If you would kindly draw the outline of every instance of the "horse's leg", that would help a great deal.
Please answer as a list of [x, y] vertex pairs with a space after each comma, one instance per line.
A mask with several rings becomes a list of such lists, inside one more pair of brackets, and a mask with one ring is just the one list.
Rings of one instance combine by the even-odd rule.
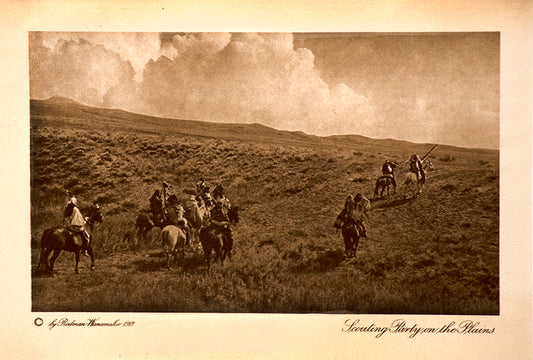
[[95, 259], [93, 250], [91, 245], [89, 245], [87, 249], [87, 252], [90, 257], [91, 261], [90, 268], [91, 271], [93, 271], [95, 267]]
[[46, 250], [45, 249], [41, 249], [39, 256], [39, 261], [37, 267], [38, 270], [41, 266], [42, 263], [45, 267], [46, 270], [46, 265], [44, 261], [44, 254]]
[[168, 251], [165, 251], [166, 258], [167, 270], [170, 270], [170, 255]]
[[143, 228], [139, 226], [137, 229], [137, 243], [141, 243], [144, 239], [146, 234], [146, 229]]
[[50, 267], [48, 259], [52, 249], [48, 248], [47, 248], [43, 251], [41, 251], [41, 257], [39, 265], [39, 267], [41, 263], [45, 266], [45, 270], [46, 272], [50, 271]]
[[175, 249], [173, 252], [174, 264], [177, 265], [178, 265], [178, 249]]
[[418, 183], [417, 184], [417, 196], [418, 198], [421, 194], [422, 190], [424, 186], [424, 184]]
[[352, 256], [355, 257], [359, 241], [360, 237], [356, 234], [354, 234], [353, 239]]
[[351, 240], [345, 229], [343, 229], [342, 232], [342, 234], [345, 246], [345, 254], [348, 258], [350, 256], [351, 244]]
[[228, 251], [226, 245], [227, 239], [223, 239], [222, 242], [220, 249], [220, 261], [222, 265], [225, 259], [228, 254]]
[[207, 246], [206, 245], [206, 249], [204, 251], [204, 257], [207, 264], [207, 273], [209, 273], [210, 267], [210, 256], [212, 251], [211, 247]]
[[222, 266], [227, 255], [227, 251], [225, 247], [223, 246], [220, 250], [220, 255], [219, 257], [221, 266]]
[[196, 253], [198, 251], [200, 246], [199, 235], [199, 228], [197, 228], [193, 230], [193, 233], [194, 249]]
[[228, 259], [231, 259], [233, 246], [233, 237], [228, 237], [227, 240], [228, 246], [226, 250], [227, 252]]
[[50, 260], [49, 272], [52, 273], [53, 271], [54, 264], [57, 258], [61, 252], [62, 250], [59, 248], [53, 250], [53, 254]]
[[185, 269], [185, 248], [183, 245], [180, 250], [180, 263], [183, 270]]
[[407, 175], [404, 181], [404, 182], [401, 187], [401, 194], [404, 200], [407, 199], [407, 195], [408, 187], [410, 184], [410, 179]]
[[80, 252], [79, 250], [75, 252], [75, 273], [78, 274], [79, 274], [79, 262], [80, 256]]

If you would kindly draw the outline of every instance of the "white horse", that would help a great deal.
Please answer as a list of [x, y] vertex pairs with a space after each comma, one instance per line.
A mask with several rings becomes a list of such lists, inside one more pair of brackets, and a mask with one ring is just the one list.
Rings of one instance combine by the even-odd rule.
[[407, 198], [407, 194], [408, 188], [408, 186], [412, 193], [412, 198], [415, 198], [419, 196], [422, 190], [424, 184], [420, 184], [418, 178], [416, 174], [412, 172], [408, 172], [406, 175], [404, 182], [402, 186], [403, 192], [403, 198], [405, 199]]
[[166, 257], [167, 269], [170, 270], [170, 255], [174, 255], [174, 260], [177, 264], [178, 260], [178, 249], [180, 252], [181, 264], [183, 267], [184, 262], [186, 234], [178, 227], [174, 225], [166, 225], [162, 230], [160, 234], [160, 239], [163, 246]]

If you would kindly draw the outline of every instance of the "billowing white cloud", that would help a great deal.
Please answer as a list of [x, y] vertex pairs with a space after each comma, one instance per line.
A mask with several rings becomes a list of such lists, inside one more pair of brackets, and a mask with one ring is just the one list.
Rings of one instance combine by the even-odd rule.
[[44, 38], [41, 33], [30, 33], [30, 97], [35, 98], [46, 98], [56, 95], [64, 96], [83, 103], [97, 106], [102, 104], [105, 95], [111, 87], [131, 81], [135, 73], [129, 61], [123, 61], [119, 54], [108, 49], [101, 45], [97, 45], [82, 38], [77, 41], [71, 40], [58, 39], [52, 48], [45, 47]]
[[158, 33], [147, 33], [125, 32], [108, 33], [104, 32], [42, 32], [41, 35], [43, 45], [48, 48], [53, 49], [57, 48], [60, 43], [65, 40], [69, 40], [75, 42], [86, 41], [96, 45], [103, 45], [106, 49], [117, 53], [125, 61], [129, 61], [137, 75], [137, 80], [141, 79], [143, 70], [146, 63], [151, 59], [156, 59], [162, 55], [172, 58], [176, 55], [176, 50], [170, 45], [166, 46], [162, 44]]
[[[173, 59], [162, 57], [146, 64], [142, 81], [135, 86], [138, 100], [129, 110], [161, 116], [228, 122], [257, 122], [280, 129], [301, 130], [315, 134], [354, 133], [369, 132], [372, 128], [373, 108], [365, 97], [357, 94], [347, 86], [342, 84], [331, 86], [322, 80], [314, 64], [314, 55], [307, 49], [294, 49], [292, 34], [216, 34], [197, 34], [175, 35], [172, 42], [177, 51], [177, 56]], [[132, 86], [128, 85], [121, 89], [113, 89], [113, 99], [106, 105], [110, 107], [119, 103], [123, 108], [130, 100], [121, 100], [131, 96]]]
[[298, 130], [321, 135], [341, 133], [360, 133], [372, 135], [374, 109], [366, 97], [356, 93], [347, 85], [325, 83], [315, 65], [313, 52], [304, 48], [294, 49], [292, 34], [216, 33], [177, 34], [169, 41], [162, 43], [159, 34], [113, 33], [32, 33], [30, 48], [32, 63], [31, 84], [31, 96], [38, 99], [60, 94], [87, 104], [115, 108], [159, 116], [225, 122], [257, 122], [280, 129]]

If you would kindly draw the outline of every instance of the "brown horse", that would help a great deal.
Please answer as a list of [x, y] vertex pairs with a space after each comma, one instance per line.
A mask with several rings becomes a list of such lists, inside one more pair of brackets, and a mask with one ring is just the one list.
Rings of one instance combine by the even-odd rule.
[[[85, 248], [91, 259], [91, 264], [90, 269], [94, 271], [94, 255], [90, 242], [86, 247], [79, 233], [73, 233], [66, 228], [62, 227], [53, 227], [45, 230], [41, 238], [41, 252], [38, 267], [43, 264], [47, 273], [52, 274], [53, 272], [54, 263], [62, 251], [75, 252], [75, 273], [79, 274], [78, 267], [81, 250]], [[49, 255], [53, 251], [52, 256], [48, 262]]]
[[[52, 274], [55, 261], [62, 251], [74, 252], [76, 261], [75, 268], [75, 273], [78, 274], [79, 257], [81, 250], [86, 249], [91, 259], [91, 270], [94, 270], [94, 254], [91, 246], [93, 238], [90, 236], [91, 242], [87, 245], [85, 244], [80, 233], [75, 233], [63, 227], [55, 227], [44, 230], [41, 239], [41, 252], [38, 267], [43, 264], [47, 273]], [[104, 219], [99, 206], [95, 205], [88, 209], [87, 213], [88, 215], [87, 221], [88, 229], [92, 232], [93, 228], [96, 223], [101, 223]], [[49, 254], [53, 251], [52, 256], [49, 261]]]
[[200, 229], [200, 233], [199, 235], [204, 253], [204, 257], [207, 264], [207, 272], [209, 272], [211, 262], [210, 260], [212, 251], [215, 250], [215, 257], [213, 260], [214, 264], [219, 258], [222, 265], [226, 257], [226, 256], [231, 257], [232, 243], [221, 227], [211, 224]]
[[166, 256], [167, 269], [170, 270], [170, 254], [173, 254], [175, 263], [179, 262], [178, 261], [177, 254], [179, 248], [180, 251], [181, 263], [183, 267], [183, 263], [185, 248], [186, 235], [184, 231], [178, 227], [174, 225], [167, 225], [161, 230], [160, 237]]
[[386, 189], [387, 193], [387, 196], [389, 196], [389, 189], [390, 185], [393, 185], [393, 189], [395, 193], [396, 191], [396, 185], [391, 176], [385, 175], [386, 176], [381, 176], [377, 178], [374, 194], [374, 200], [378, 195], [380, 188], [381, 190], [380, 197], [384, 198], [383, 197], [383, 194]]
[[235, 224], [239, 223], [239, 206], [232, 206], [228, 211], [228, 217], [230, 221], [231, 224]]
[[355, 257], [356, 251], [359, 243], [360, 235], [356, 225], [353, 220], [348, 220], [343, 223], [342, 228], [342, 235], [344, 240], [345, 248], [345, 253], [347, 257]]
[[153, 218], [154, 217], [150, 214], [143, 212], [141, 212], [137, 217], [135, 223], [135, 227], [137, 230], [137, 237], [138, 241], [145, 239], [148, 232], [152, 230], [155, 226], [155, 222]]

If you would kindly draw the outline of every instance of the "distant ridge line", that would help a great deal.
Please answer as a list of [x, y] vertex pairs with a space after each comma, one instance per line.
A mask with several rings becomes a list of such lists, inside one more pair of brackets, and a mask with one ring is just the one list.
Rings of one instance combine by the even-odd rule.
[[[166, 128], [175, 127], [175, 131], [187, 135], [232, 138], [243, 138], [247, 136], [273, 138], [278, 136], [285, 137], [286, 142], [290, 139], [303, 141], [340, 142], [348, 142], [354, 145], [361, 143], [366, 144], [370, 143], [388, 145], [416, 147], [433, 145], [436, 143], [419, 143], [391, 138], [373, 138], [357, 134], [340, 134], [323, 136], [308, 134], [299, 130], [279, 130], [257, 122], [251, 123], [232, 123], [162, 117], [137, 113], [117, 108], [105, 108], [86, 105], [64, 96], [55, 95], [47, 99], [30, 99], [30, 110], [40, 109], [44, 107], [54, 107], [52, 115], [60, 115], [64, 117], [74, 116], [75, 110], [104, 118], [111, 122], [115, 120], [124, 120], [129, 124], [113, 124], [118, 125], [129, 125], [134, 129], [148, 131], [135, 121], [141, 121], [148, 125], [147, 121], [152, 125]], [[439, 144], [443, 148], [465, 149], [483, 151], [495, 151], [499, 153], [499, 149], [472, 148], [443, 144]]]

